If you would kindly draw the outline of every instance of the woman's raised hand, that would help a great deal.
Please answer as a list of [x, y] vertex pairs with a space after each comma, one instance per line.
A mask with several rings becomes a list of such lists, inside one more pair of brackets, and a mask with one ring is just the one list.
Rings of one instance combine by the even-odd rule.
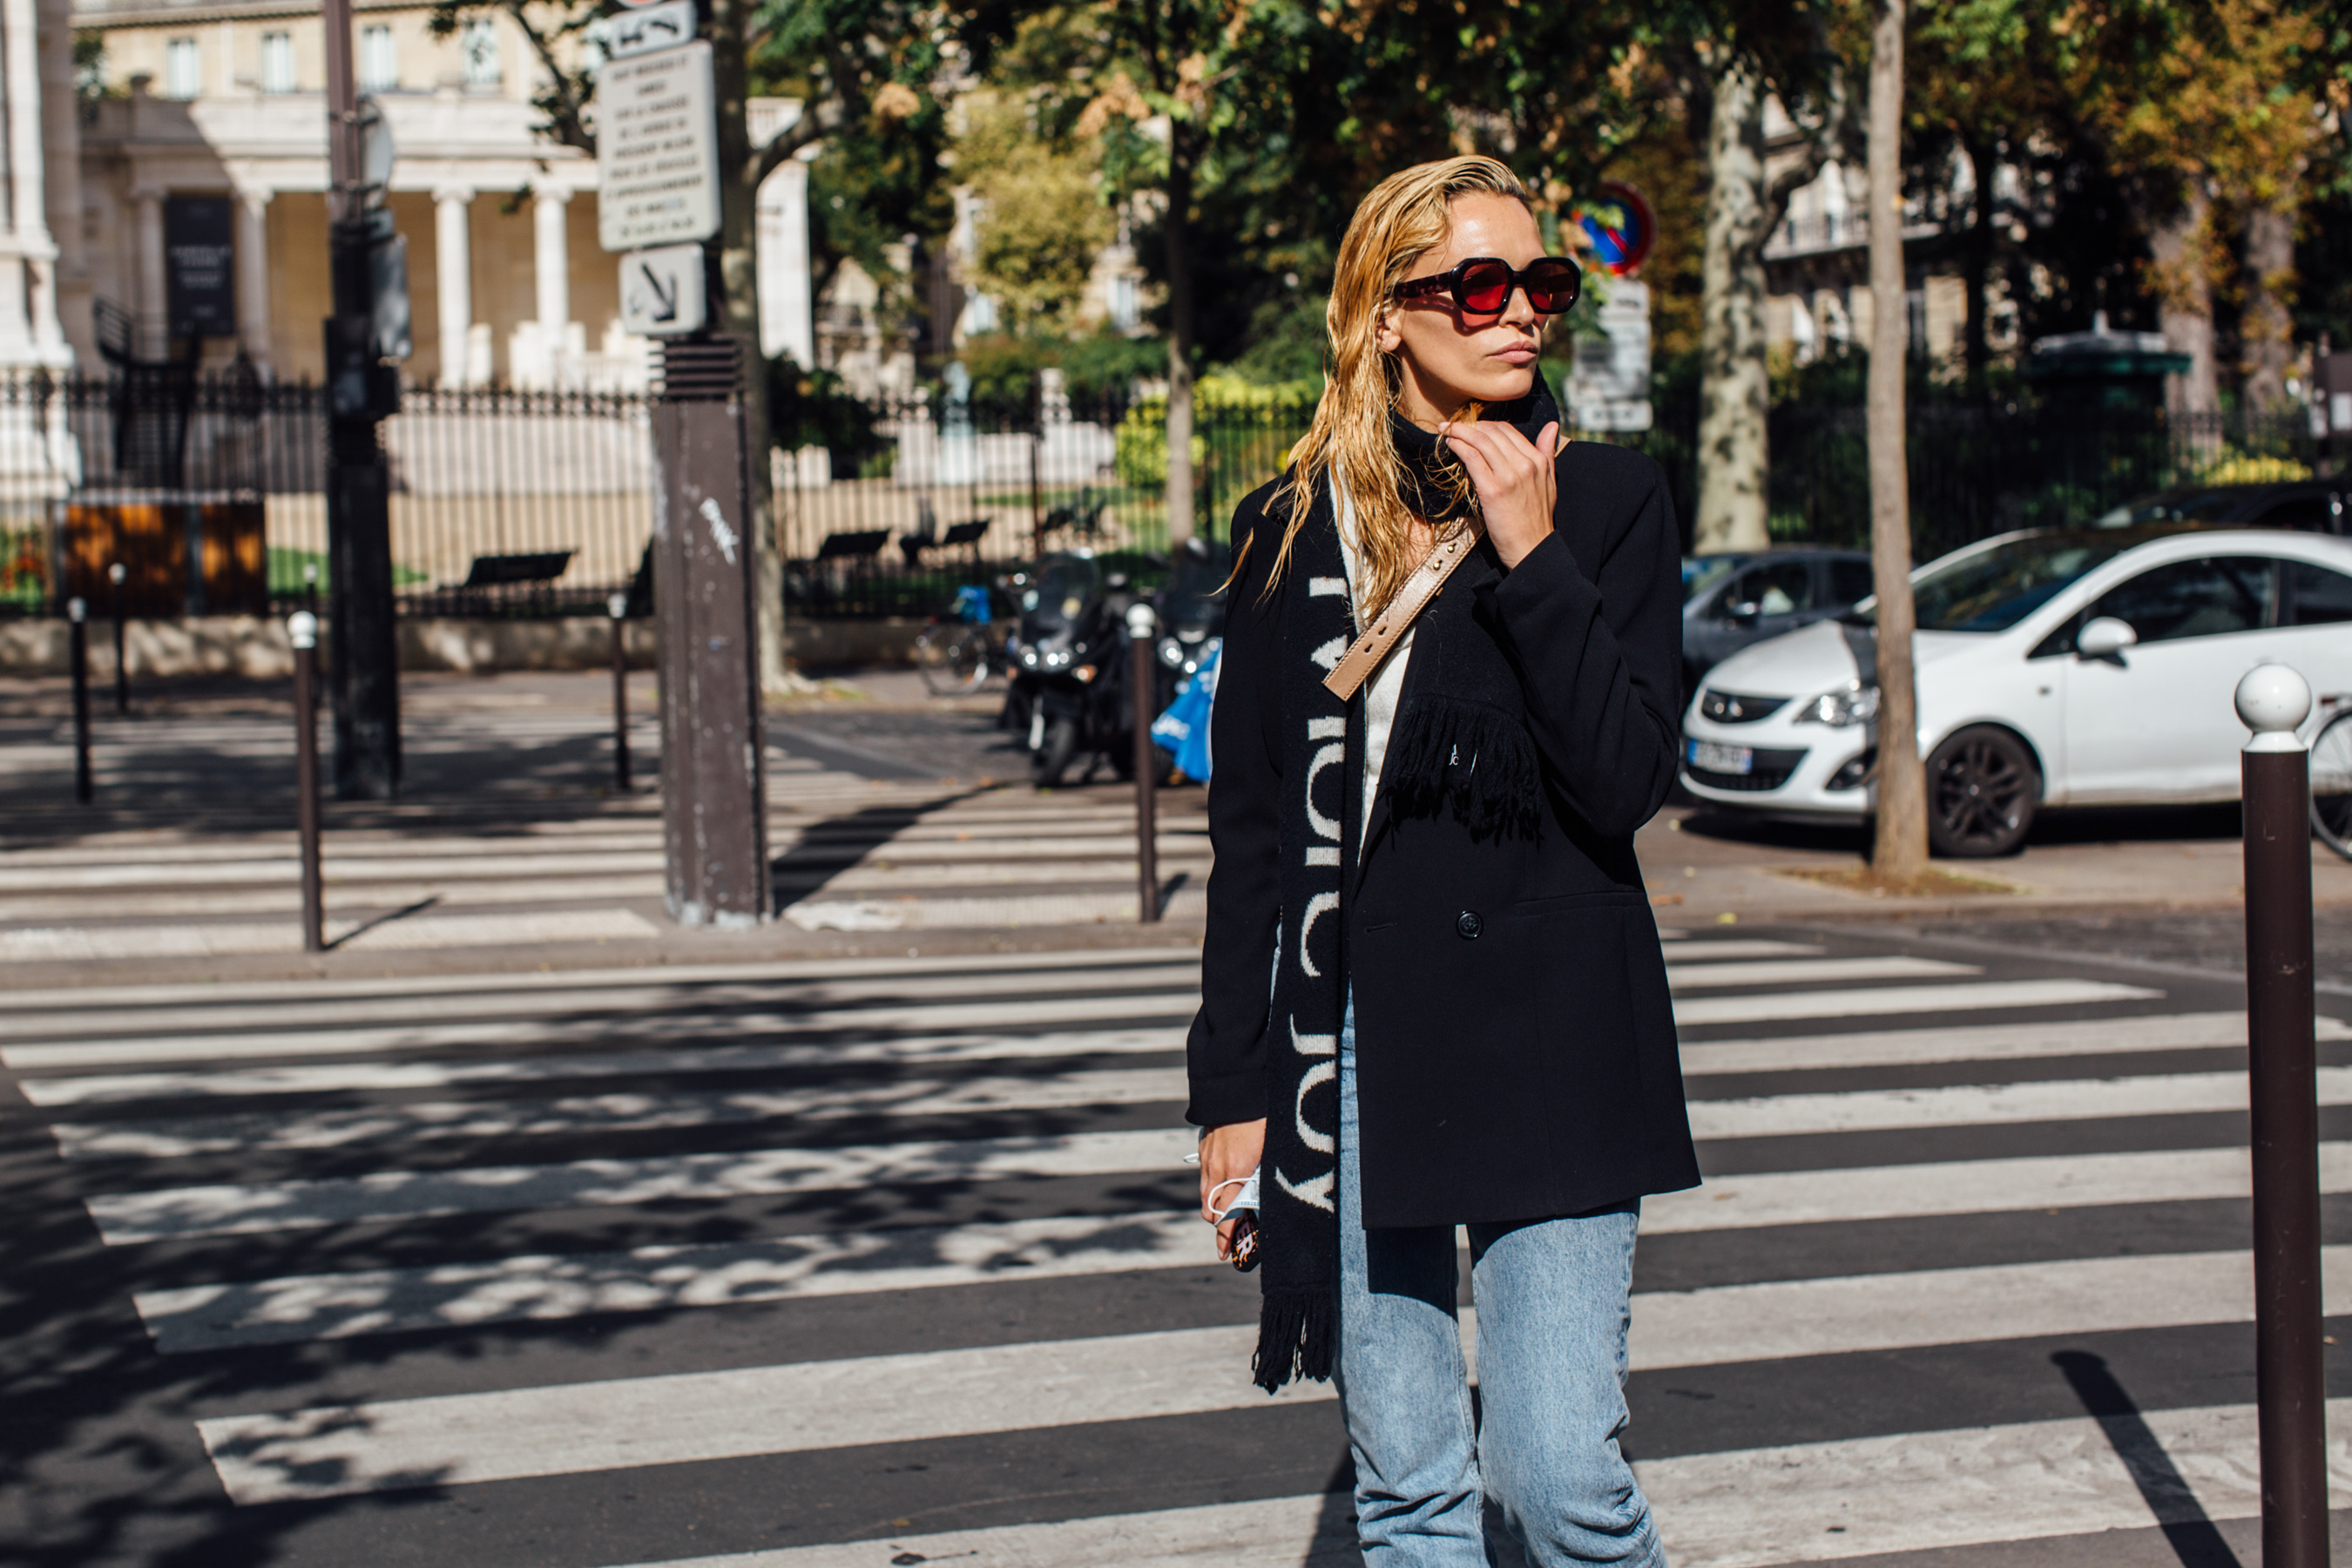
[[1487, 531], [1506, 567], [1514, 567], [1552, 531], [1557, 483], [1554, 458], [1559, 447], [1559, 423], [1548, 425], [1532, 444], [1507, 423], [1484, 422], [1442, 424], [1438, 433], [1467, 470], [1475, 488]]
[[[1233, 1234], [1238, 1216], [1218, 1220], [1211, 1203], [1212, 1194], [1223, 1183], [1245, 1179], [1259, 1167], [1263, 1156], [1266, 1122], [1263, 1119], [1213, 1127], [1204, 1133], [1198, 1149], [1202, 1218], [1215, 1224], [1218, 1258], [1230, 1260]], [[1228, 1189], [1222, 1196], [1229, 1203], [1238, 1189]]]

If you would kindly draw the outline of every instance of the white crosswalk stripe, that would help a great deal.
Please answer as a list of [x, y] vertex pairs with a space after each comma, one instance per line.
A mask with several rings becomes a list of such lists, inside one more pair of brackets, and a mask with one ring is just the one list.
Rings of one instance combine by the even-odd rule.
[[[1148, 1474], [1154, 1443], [1206, 1440], [1246, 1454], [1311, 1416], [1339, 1453], [1328, 1385], [1295, 1385], [1272, 1402], [1248, 1384], [1255, 1295], [1210, 1261], [1188, 1198], [1181, 1058], [1197, 949], [557, 971], [551, 974], [34, 992], [0, 996], [0, 1065], [56, 1146], [103, 1244], [131, 1268], [131, 1304], [166, 1363], [219, 1368], [192, 1426], [226, 1496], [243, 1510], [393, 1493], [463, 1500], [584, 1477], [621, 1489], [772, 1463], [850, 1495], [887, 1473], [906, 1524], [847, 1510], [815, 1535], [626, 1536], [576, 1568], [863, 1568], [897, 1559], [1060, 1568], [1103, 1563], [1301, 1564], [1353, 1562], [1347, 1499], [1312, 1491], [1241, 1500], [1174, 1480], [1112, 1510], [1018, 1497], [939, 1456], [956, 1444], [1111, 1444]], [[1676, 1563], [1733, 1568], [2059, 1536], [2156, 1523], [2110, 1432], [2081, 1408], [1969, 1401], [1969, 1367], [2021, 1364], [2065, 1394], [2051, 1346], [2204, 1343], [2251, 1321], [2242, 1015], [2207, 990], [1875, 951], [1866, 939], [1762, 935], [1667, 942], [1706, 1186], [1645, 1201], [1630, 1346], [1636, 1461]], [[2251, 1514], [2252, 1415], [2225, 1382], [2158, 1398], [2144, 1421], [2213, 1520]], [[1892, 1355], [1958, 1393], [1901, 1430], [1822, 1415]], [[237, 1382], [236, 1356], [276, 1346], [379, 1373]], [[2351, 1027], [2323, 1019], [2322, 1106], [2352, 1106]], [[2325, 1121], [2322, 1191], [2352, 1195], [2352, 1144]], [[1717, 1379], [1764, 1390], [1780, 1375], [1809, 1380], [1808, 1400], [1713, 1399]], [[2352, 1245], [2326, 1251], [2329, 1307], [2352, 1311]], [[601, 1364], [541, 1333], [627, 1340], [628, 1355]], [[2352, 1501], [2352, 1445], [2337, 1443], [2336, 1481]]]
[[[776, 754], [769, 832], [781, 912], [802, 928], [892, 929], [1080, 923], [1136, 916], [1133, 807], [1103, 795], [1019, 795], [965, 784], [862, 778]], [[662, 823], [653, 801], [610, 800], [581, 816], [473, 837], [409, 806], [383, 808], [390, 820], [327, 833], [325, 896], [330, 940], [352, 951], [646, 940], [658, 929], [642, 918], [664, 900]], [[11, 853], [0, 866], [0, 963], [299, 952], [299, 859], [290, 829], [193, 844], [109, 839]], [[1205, 820], [1193, 798], [1170, 796], [1160, 814], [1156, 849], [1171, 916], [1197, 915], [1209, 861]], [[239, 748], [239, 737], [267, 739], [257, 756], [291, 742], [241, 722], [175, 727], [175, 746]], [[577, 717], [548, 717], [498, 737], [601, 740], [604, 730]], [[479, 747], [484, 725], [458, 726], [440, 740], [430, 723], [411, 740], [418, 753]]]

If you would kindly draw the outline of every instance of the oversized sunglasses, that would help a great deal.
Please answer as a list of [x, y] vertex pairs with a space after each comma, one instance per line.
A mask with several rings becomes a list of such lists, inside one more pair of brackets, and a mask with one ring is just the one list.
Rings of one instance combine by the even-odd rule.
[[1499, 315], [1507, 310], [1513, 289], [1524, 289], [1531, 308], [1540, 315], [1562, 314], [1575, 305], [1580, 293], [1580, 272], [1573, 259], [1546, 256], [1516, 271], [1500, 258], [1475, 258], [1465, 260], [1446, 272], [1398, 284], [1394, 294], [1400, 300], [1447, 291], [1461, 312], [1473, 315]]

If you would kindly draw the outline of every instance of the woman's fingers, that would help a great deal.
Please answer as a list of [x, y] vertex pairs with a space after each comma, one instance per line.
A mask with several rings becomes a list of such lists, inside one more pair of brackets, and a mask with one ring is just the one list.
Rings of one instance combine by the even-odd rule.
[[1556, 488], [1553, 455], [1558, 446], [1558, 422], [1549, 424], [1532, 443], [1513, 427], [1494, 422], [1441, 426], [1440, 433], [1468, 473], [1476, 490], [1488, 533], [1507, 566], [1514, 566], [1551, 531]]
[[1238, 1194], [1238, 1188], [1227, 1184], [1244, 1181], [1259, 1167], [1263, 1152], [1265, 1122], [1262, 1120], [1213, 1127], [1203, 1135], [1200, 1146], [1201, 1207], [1203, 1219], [1220, 1225], [1221, 1237], [1230, 1236], [1230, 1222], [1220, 1222], [1216, 1211], [1228, 1205]]

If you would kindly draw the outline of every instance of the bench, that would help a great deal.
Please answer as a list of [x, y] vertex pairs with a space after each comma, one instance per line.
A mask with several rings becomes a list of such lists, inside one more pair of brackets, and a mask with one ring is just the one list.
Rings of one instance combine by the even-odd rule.
[[472, 560], [469, 572], [461, 588], [471, 590], [522, 584], [551, 583], [563, 574], [575, 551], [568, 550], [559, 552], [477, 556]]

